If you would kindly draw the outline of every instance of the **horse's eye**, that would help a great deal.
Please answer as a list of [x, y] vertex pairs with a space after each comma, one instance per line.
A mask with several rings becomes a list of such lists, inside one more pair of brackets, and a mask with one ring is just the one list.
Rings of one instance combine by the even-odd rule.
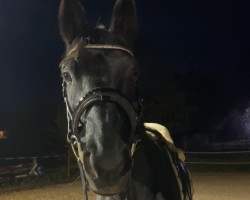
[[132, 77], [132, 80], [135, 82], [137, 82], [139, 75], [138, 71], [137, 73], [136, 71]]
[[63, 72], [62, 76], [63, 76], [64, 81], [68, 83], [72, 82], [72, 79], [70, 73], [66, 72]]

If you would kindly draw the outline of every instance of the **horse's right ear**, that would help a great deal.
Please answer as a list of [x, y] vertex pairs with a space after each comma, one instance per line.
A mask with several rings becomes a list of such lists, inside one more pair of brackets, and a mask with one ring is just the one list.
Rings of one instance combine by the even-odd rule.
[[71, 45], [75, 38], [83, 35], [85, 31], [86, 27], [85, 11], [78, 0], [61, 0], [59, 11], [59, 25], [60, 33], [66, 45], [66, 48]]

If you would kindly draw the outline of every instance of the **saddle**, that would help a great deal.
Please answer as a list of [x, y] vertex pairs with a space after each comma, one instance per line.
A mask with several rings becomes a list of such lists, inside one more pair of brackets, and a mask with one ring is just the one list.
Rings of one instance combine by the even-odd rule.
[[193, 192], [192, 182], [190, 173], [185, 164], [185, 155], [183, 151], [175, 146], [173, 141], [167, 128], [159, 124], [155, 123], [144, 123], [145, 133], [142, 137], [142, 142], [146, 152], [147, 156], [150, 161], [150, 166], [153, 171], [155, 179], [156, 190], [161, 192], [163, 196], [166, 200], [192, 200]]

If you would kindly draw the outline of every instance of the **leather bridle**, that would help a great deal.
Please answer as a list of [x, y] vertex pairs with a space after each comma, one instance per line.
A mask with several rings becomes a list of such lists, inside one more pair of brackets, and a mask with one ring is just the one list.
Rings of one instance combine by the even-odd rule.
[[[95, 88], [87, 93], [84, 97], [81, 98], [74, 109], [74, 111], [70, 106], [67, 96], [66, 89], [66, 82], [63, 82], [63, 95], [66, 106], [68, 125], [68, 129], [67, 140], [71, 145], [77, 161], [80, 171], [81, 178], [83, 183], [83, 188], [85, 199], [88, 200], [87, 190], [88, 190], [87, 182], [88, 182], [86, 177], [83, 160], [84, 151], [80, 142], [79, 134], [79, 126], [83, 125], [84, 121], [85, 120], [81, 120], [82, 116], [86, 119], [87, 112], [89, 108], [97, 103], [101, 102], [105, 102], [114, 103], [121, 107], [125, 112], [129, 118], [130, 124], [131, 129], [129, 139], [129, 145], [131, 145], [131, 150], [130, 154], [132, 159], [138, 140], [138, 135], [136, 135], [138, 124], [141, 119], [142, 113], [142, 102], [141, 98], [138, 98], [137, 109], [135, 109], [132, 103], [124, 96], [114, 89], [110, 88]], [[84, 47], [90, 49], [107, 49], [120, 50], [125, 52], [134, 57], [133, 53], [128, 49], [121, 46], [115, 45], [93, 44], [89, 44]]]

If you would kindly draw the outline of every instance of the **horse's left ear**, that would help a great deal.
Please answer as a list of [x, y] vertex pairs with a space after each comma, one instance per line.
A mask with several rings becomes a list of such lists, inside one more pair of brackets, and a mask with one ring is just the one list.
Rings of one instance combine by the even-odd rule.
[[135, 4], [134, 0], [117, 0], [117, 1], [114, 8], [111, 20], [110, 29], [110, 31], [122, 38], [132, 46], [136, 37], [137, 33], [137, 25], [138, 27], [137, 21], [137, 17]]
[[59, 11], [59, 25], [60, 33], [66, 45], [66, 48], [71, 45], [75, 38], [85, 35], [84, 34], [86, 27], [86, 22], [85, 11], [83, 7], [80, 3], [79, 0], [61, 0]]

